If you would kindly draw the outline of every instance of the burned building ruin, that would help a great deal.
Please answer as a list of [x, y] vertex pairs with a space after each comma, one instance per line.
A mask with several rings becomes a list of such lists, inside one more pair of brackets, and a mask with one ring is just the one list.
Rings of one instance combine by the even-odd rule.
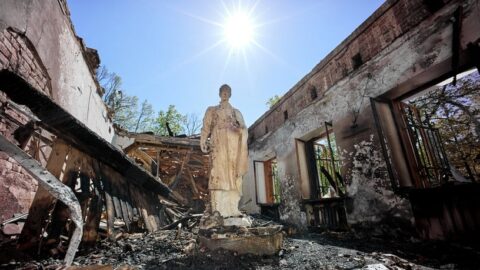
[[[478, 0], [388, 0], [339, 45], [322, 60], [249, 128], [249, 172], [245, 175], [240, 209], [250, 214], [260, 214], [284, 225], [293, 233], [333, 231], [370, 230], [385, 226], [384, 235], [393, 229], [424, 240], [478, 241], [480, 237], [480, 11]], [[181, 227], [181, 223], [191, 228], [205, 210], [208, 199], [209, 156], [200, 151], [199, 137], [164, 137], [146, 133], [129, 133], [114, 126], [108, 109], [102, 100], [103, 91], [94, 75], [101, 61], [96, 50], [88, 47], [75, 33], [66, 0], [5, 0], [0, 3], [0, 202], [1, 242], [6, 243], [2, 259], [28, 254], [33, 258], [54, 256], [65, 258], [67, 266], [72, 263], [78, 246], [93, 247], [102, 239], [117, 239], [121, 233], [147, 232], [152, 233]]]
[[[251, 201], [247, 206], [249, 211], [264, 213], [302, 229], [345, 229], [352, 226], [368, 226], [394, 220], [400, 224], [409, 224], [413, 218], [420, 234], [426, 239], [464, 239], [479, 236], [479, 169], [478, 156], [480, 152], [478, 116], [479, 80], [479, 10], [477, 1], [387, 1], [383, 5], [295, 85], [268, 111], [249, 128], [249, 155], [252, 162], [244, 192]], [[463, 123], [447, 125], [439, 121], [441, 117]], [[463, 105], [452, 99], [465, 91]], [[458, 139], [453, 135], [460, 132]]]

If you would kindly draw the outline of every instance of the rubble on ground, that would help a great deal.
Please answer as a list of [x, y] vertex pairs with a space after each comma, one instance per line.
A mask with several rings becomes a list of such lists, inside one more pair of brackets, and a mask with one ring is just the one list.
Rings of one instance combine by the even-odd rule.
[[[440, 243], [418, 241], [414, 238], [408, 239], [392, 238], [369, 235], [365, 233], [351, 232], [334, 232], [312, 233], [293, 236], [286, 235], [282, 248], [279, 253], [272, 256], [257, 256], [249, 254], [240, 254], [222, 249], [213, 251], [208, 250], [197, 243], [197, 227], [190, 230], [180, 227], [170, 230], [162, 230], [151, 233], [120, 234], [116, 241], [105, 239], [92, 249], [79, 251], [74, 261], [73, 266], [91, 266], [108, 265], [115, 269], [277, 269], [366, 269], [370, 270], [401, 269], [480, 269], [480, 253], [477, 249]], [[32, 269], [56, 269], [62, 266], [62, 259], [49, 258], [41, 261], [19, 262], [11, 261], [0, 266], [1, 268]], [[275, 226], [275, 222], [262, 219], [254, 219], [254, 225]]]

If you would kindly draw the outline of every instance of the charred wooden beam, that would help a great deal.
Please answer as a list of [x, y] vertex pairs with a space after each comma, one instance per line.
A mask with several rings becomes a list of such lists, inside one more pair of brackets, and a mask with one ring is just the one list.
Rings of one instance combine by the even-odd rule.
[[157, 165], [153, 158], [146, 153], [140, 149], [136, 148], [137, 149], [133, 149], [126, 153], [130, 156], [132, 156], [139, 159], [145, 169], [153, 174], [154, 174], [154, 172], [153, 168], [155, 167], [156, 170]]
[[457, 77], [457, 75], [459, 71], [459, 67], [461, 47], [461, 39], [463, 19], [463, 8], [461, 4], [457, 9], [454, 14], [453, 23], [452, 46], [452, 69], [454, 73], [453, 80], [453, 85], [456, 85]]
[[184, 153], [192, 150], [192, 147], [177, 146], [173, 146], [157, 145], [159, 144], [144, 142], [146, 143], [134, 143], [123, 150], [127, 153], [131, 151], [134, 149], [141, 147], [146, 147], [154, 151], [164, 151], [168, 153]]
[[186, 164], [189, 162], [190, 158], [191, 152], [187, 152], [186, 156], [185, 156], [178, 172], [176, 177], [174, 181], [171, 185], [172, 188], [175, 188], [181, 178]]
[[23, 220], [27, 218], [28, 214], [26, 212], [25, 214], [21, 214], [12, 218], [5, 220], [1, 223], [1, 226], [5, 226], [6, 224], [13, 223], [19, 220]]
[[198, 196], [199, 192], [196, 186], [196, 184], [192, 175], [191, 171], [187, 168], [186, 171], [187, 177], [192, 188], [192, 191], [195, 196]]
[[169, 125], [169, 122], [166, 122], [166, 126], [168, 133], [170, 137], [173, 137], [174, 135]]
[[15, 145], [9, 141], [2, 135], [0, 135], [0, 150], [6, 153], [19, 163], [31, 176], [37, 180], [40, 186], [41, 186], [57, 199], [64, 203], [70, 210], [71, 219], [75, 225], [75, 229], [71, 238], [65, 258], [65, 264], [68, 266], [72, 264], [75, 254], [82, 238], [83, 228], [82, 214], [80, 205], [75, 195], [72, 190], [61, 182], [34, 159], [29, 156], [23, 151]]
[[103, 196], [104, 198], [107, 217], [107, 236], [111, 239], [113, 239], [114, 235], [114, 227], [115, 211], [114, 206], [113, 199], [111, 195], [112, 189], [111, 191], [111, 186], [110, 182], [106, 179], [105, 175], [101, 169], [100, 170], [100, 165], [97, 161], [93, 161], [93, 162], [92, 166], [97, 177], [99, 177], [103, 185]]
[[197, 218], [199, 218], [204, 215], [202, 214], [193, 214], [191, 215], [187, 215], [183, 217], [182, 217], [168, 225], [161, 228], [161, 230], [167, 230], [175, 228], [178, 224], [186, 221], [190, 219]]
[[[47, 228], [53, 229], [49, 225], [53, 220], [60, 217], [62, 215], [55, 215], [59, 213], [59, 210], [54, 213], [56, 209], [56, 198], [50, 194], [48, 190], [44, 188], [40, 185], [38, 188], [31, 206], [29, 212], [25, 225], [18, 241], [18, 248], [21, 250], [32, 250], [35, 248], [39, 251], [41, 250], [44, 243], [44, 234]], [[52, 174], [55, 178], [59, 179], [62, 183], [67, 184], [66, 181], [74, 177], [65, 172], [70, 172], [73, 166], [72, 150], [61, 140], [57, 140], [52, 148], [52, 153], [46, 164], [46, 170]], [[55, 232], [51, 234], [47, 233], [49, 238], [53, 234], [57, 234], [58, 237], [60, 233], [58, 229], [63, 226], [57, 226], [53, 228]], [[68, 207], [64, 205], [61, 205], [62, 211], [68, 211]]]
[[479, 44], [469, 43], [467, 46], [470, 58], [477, 69], [477, 73], [478, 71], [480, 74], [480, 48]]
[[[130, 137], [135, 139], [135, 144], [144, 146], [145, 145], [169, 147], [169, 149], [176, 147], [181, 148], [193, 148], [200, 151], [200, 144], [198, 139], [185, 138], [173, 137], [169, 137], [159, 136], [147, 134], [129, 134], [129, 138]], [[134, 147], [133, 145], [128, 147]]]
[[52, 133], [77, 147], [81, 150], [118, 171], [134, 184], [149, 190], [157, 192], [168, 198], [171, 190], [163, 183], [138, 166], [121, 151], [92, 131], [81, 122], [65, 110], [54, 101], [44, 94], [34, 88], [23, 79], [8, 71], [5, 70], [0, 72], [0, 85], [2, 85], [2, 90], [7, 94], [10, 99], [19, 104], [26, 105], [41, 121], [41, 126]]
[[85, 222], [85, 226], [83, 239], [83, 243], [92, 246], [96, 243], [98, 235], [98, 230], [101, 219], [103, 204], [102, 196], [101, 195], [102, 189], [99, 182], [99, 179], [93, 179], [93, 193], [90, 197], [88, 203], [88, 211], [83, 211], [87, 214]]

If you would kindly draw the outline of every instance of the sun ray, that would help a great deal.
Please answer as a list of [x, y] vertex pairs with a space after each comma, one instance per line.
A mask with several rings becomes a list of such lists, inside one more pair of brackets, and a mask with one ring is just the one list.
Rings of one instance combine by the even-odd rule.
[[231, 59], [231, 57], [233, 53], [233, 49], [231, 47], [228, 51], [228, 54], [223, 67], [222, 71], [220, 75], [220, 80], [223, 80], [224, 74], [225, 76], [226, 71]]
[[220, 27], [224, 26], [221, 23], [211, 20], [208, 19], [191, 13], [178, 9], [174, 8], [175, 11], [181, 14], [194, 19], [198, 20], [202, 22], [216, 26]]
[[251, 16], [254, 14], [254, 13], [260, 1], [261, 0], [256, 0], [250, 9], [249, 8], [248, 15]]
[[230, 10], [227, 6], [223, 0], [220, 0], [221, 3], [223, 8], [226, 13], [226, 16], [225, 17], [227, 18], [231, 16], [232, 14], [231, 15]]
[[241, 0], [238, 0], [237, 12], [238, 12], [242, 10], [243, 10], [241, 2]]
[[281, 22], [289, 20], [302, 15], [305, 13], [315, 9], [318, 6], [322, 4], [323, 3], [315, 3], [317, 4], [313, 4], [307, 7], [305, 7], [293, 13], [290, 13], [289, 15], [276, 18], [256, 24], [256, 27], [260, 28], [265, 26]]
[[262, 51], [271, 57], [279, 64], [292, 72], [299, 73], [301, 73], [301, 71], [295, 66], [288, 63], [287, 61], [280, 57], [275, 54], [257, 42], [254, 42], [253, 44]]
[[192, 62], [202, 56], [213, 50], [219, 46], [223, 43], [224, 43], [224, 40], [219, 40], [219, 41], [208, 47], [204, 49], [198, 53], [188, 58], [174, 66], [168, 70], [162, 73], [161, 76], [165, 76], [168, 74], [170, 74], [178, 70], [184, 66]]
[[246, 51], [247, 50], [243, 49], [241, 51], [242, 58], [245, 66], [245, 70], [246, 70], [248, 74], [250, 70], [249, 67], [248, 60], [246, 55]]
[[241, 52], [245, 68], [245, 70], [247, 74], [247, 79], [250, 90], [251, 89], [253, 88], [253, 81], [252, 74], [251, 74], [249, 65], [248, 60], [245, 49], [242, 49]]
[[258, 48], [271, 57], [279, 63], [283, 65], [284, 65], [288, 66], [287, 62], [278, 56], [274, 54], [274, 53], [270, 51], [266, 48], [257, 42], [255, 41], [251, 42]]

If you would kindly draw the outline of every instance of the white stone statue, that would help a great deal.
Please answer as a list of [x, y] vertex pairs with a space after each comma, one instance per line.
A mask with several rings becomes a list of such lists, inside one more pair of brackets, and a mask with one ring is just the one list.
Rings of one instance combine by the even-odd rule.
[[230, 217], [238, 217], [242, 215], [238, 208], [238, 204], [242, 193], [242, 177], [246, 174], [247, 170], [248, 151], [247, 144], [247, 130], [241, 113], [230, 105], [229, 100], [231, 96], [231, 88], [225, 84], [220, 87], [219, 93], [221, 100], [219, 105], [209, 107], [204, 116], [200, 142], [201, 150], [205, 153], [210, 152], [211, 162], [211, 168], [209, 180], [209, 188], [211, 199], [211, 214], [217, 211], [224, 219]]

